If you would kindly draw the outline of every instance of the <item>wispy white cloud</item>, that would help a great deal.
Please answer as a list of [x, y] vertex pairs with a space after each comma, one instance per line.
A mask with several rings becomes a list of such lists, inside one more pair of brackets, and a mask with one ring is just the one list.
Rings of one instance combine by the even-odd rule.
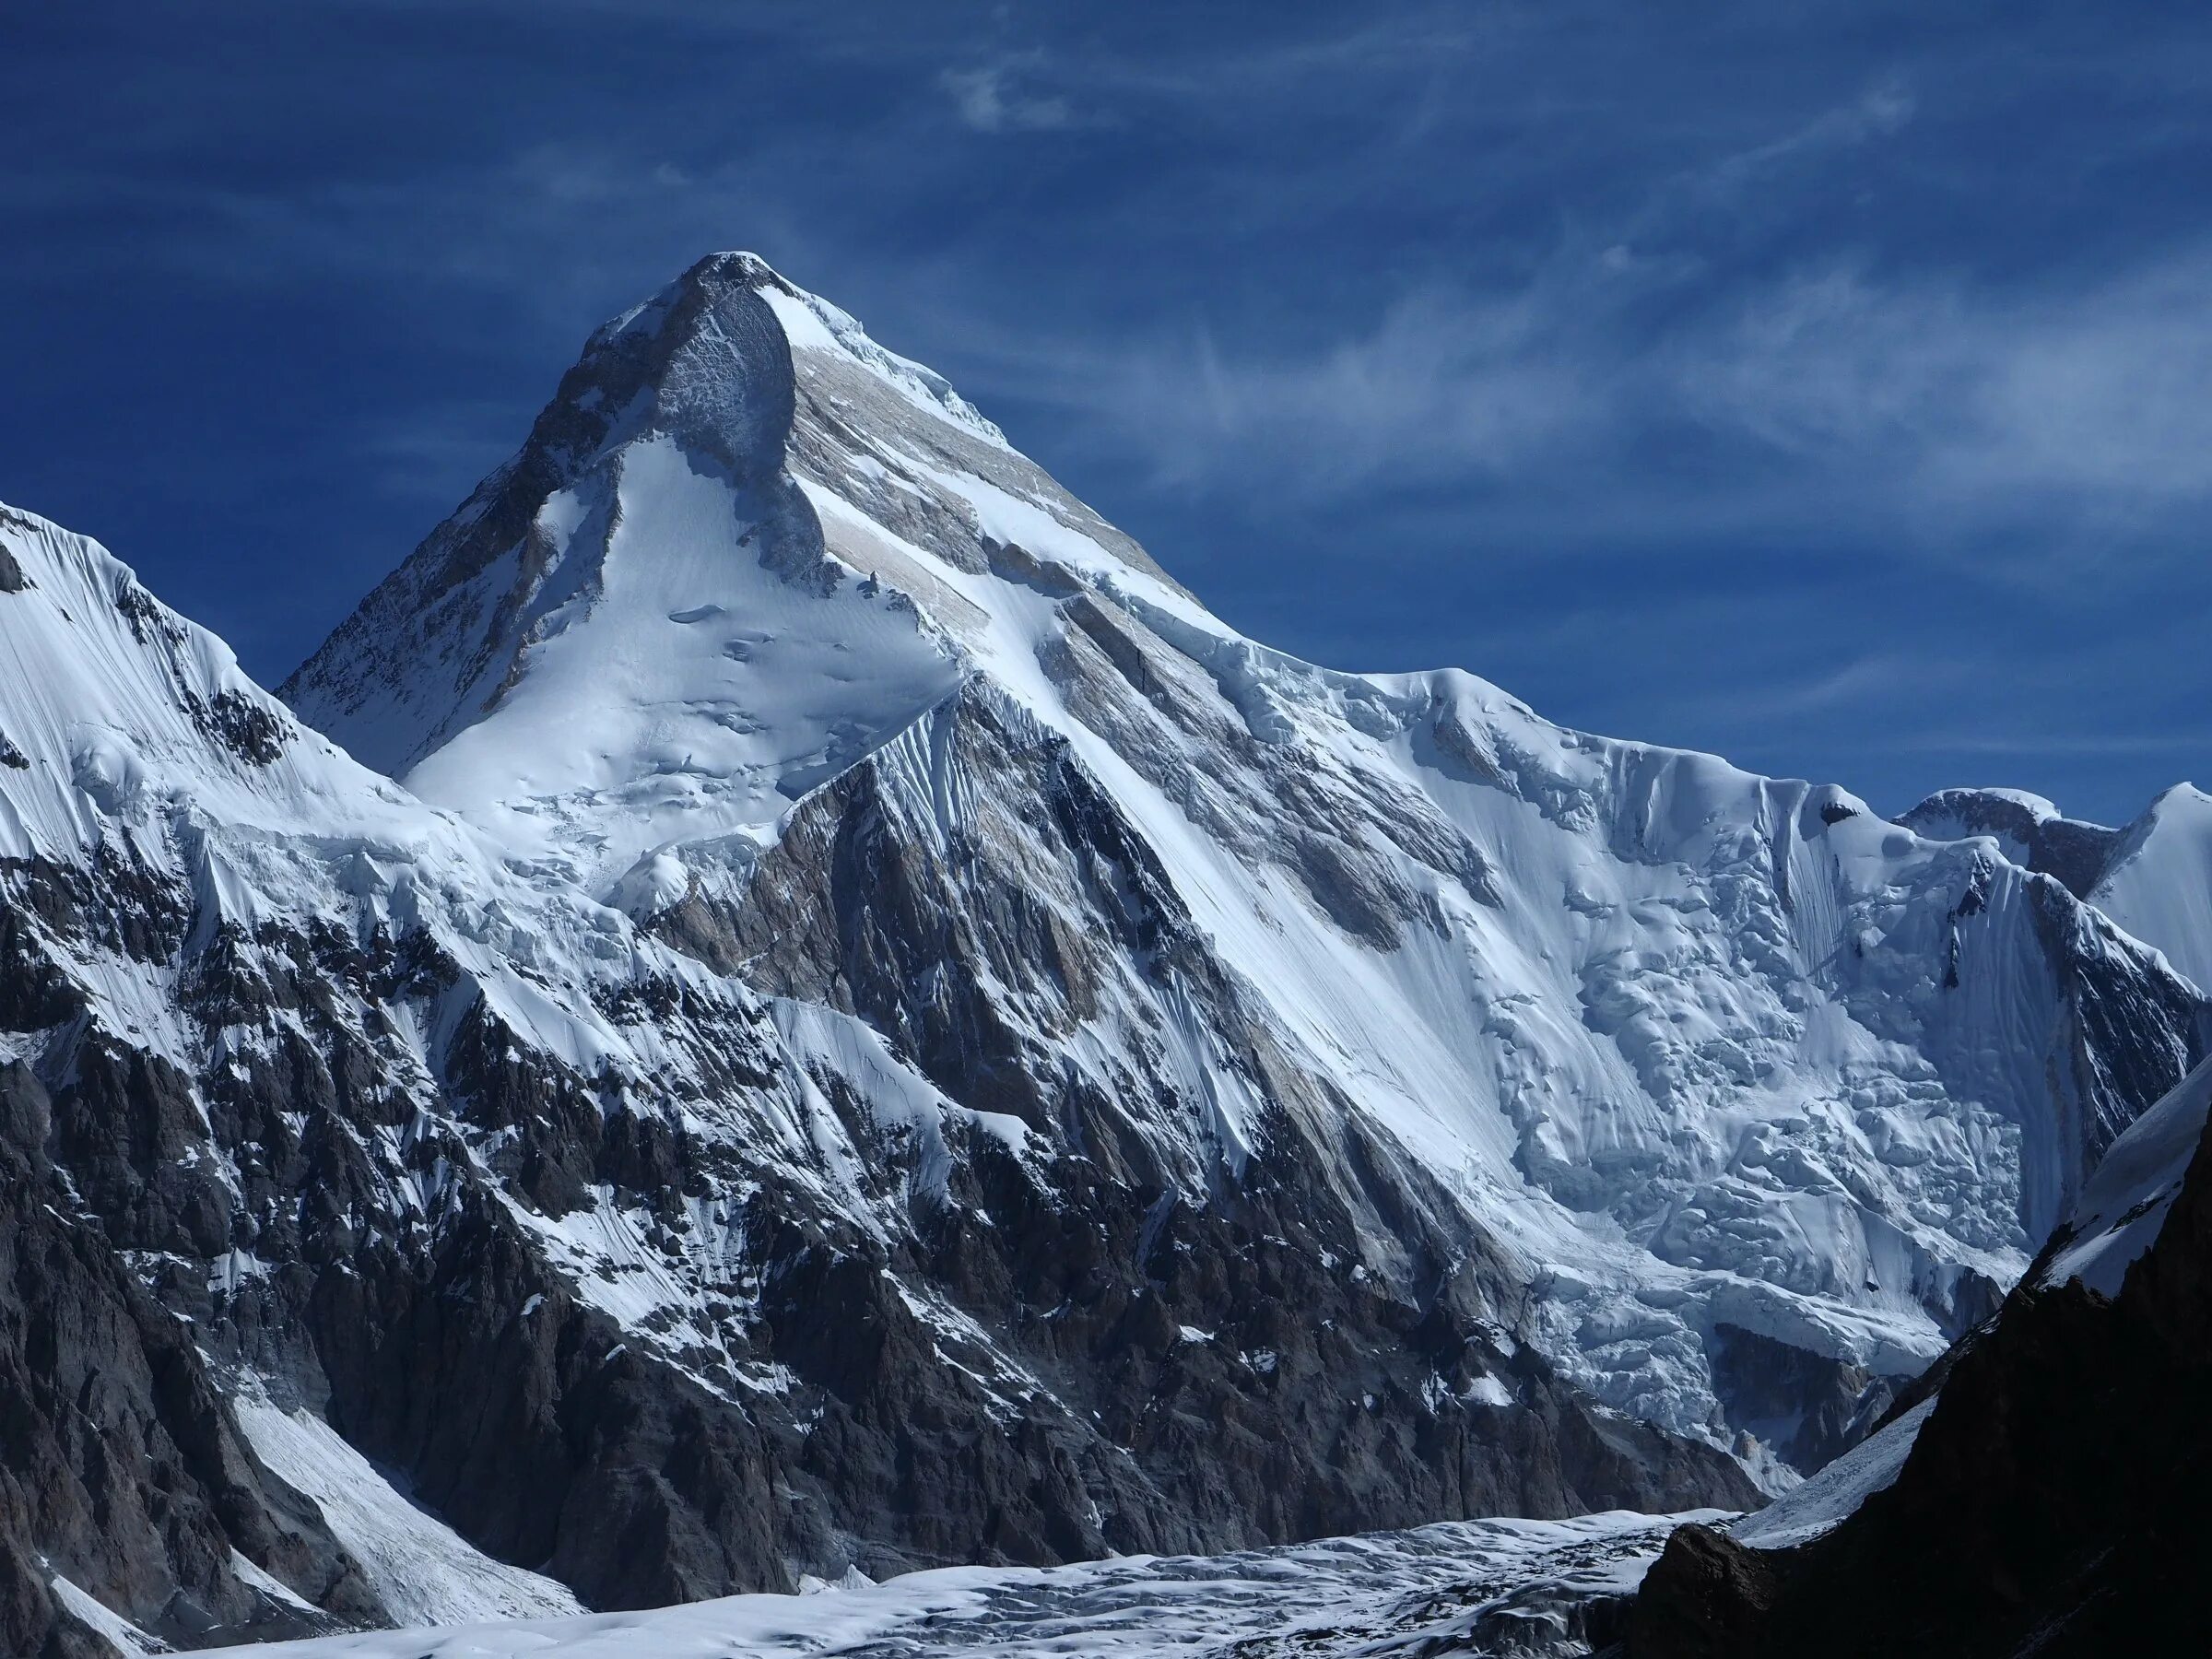
[[1006, 58], [969, 67], [946, 69], [939, 75], [939, 85], [950, 98], [959, 119], [976, 132], [991, 134], [1063, 130], [1084, 124], [1066, 97], [1032, 91], [1022, 85], [1025, 73], [1037, 60], [1033, 53], [1025, 58]]
[[1693, 188], [1711, 194], [1724, 194], [1749, 186], [1785, 166], [1895, 135], [1914, 117], [1918, 102], [1906, 79], [1894, 74], [1877, 81], [1854, 100], [1818, 112], [1799, 126], [1694, 171], [1687, 179]]
[[2206, 754], [2212, 753], [2212, 728], [2199, 727], [2151, 732], [2115, 733], [2110, 730], [2062, 731], [2041, 726], [2006, 732], [1955, 727], [1908, 732], [1890, 740], [1888, 747], [1907, 753], [2018, 758], [2135, 756], [2179, 759], [2185, 766], [2193, 759], [2201, 764]]
[[1779, 277], [1641, 341], [1618, 323], [1638, 295], [1558, 275], [1511, 299], [1430, 290], [1410, 297], [1362, 332], [1312, 352], [1233, 357], [1210, 340], [1100, 368], [1114, 416], [1153, 442], [1165, 475], [1192, 479], [1226, 459], [1243, 466], [1274, 454], [1312, 490], [1600, 460], [1660, 427], [1690, 421], [1725, 439], [1830, 473], [1859, 477], [1877, 468], [1911, 510], [1975, 514], [2060, 499], [2116, 509], [2203, 500], [2212, 488], [2212, 249], [2195, 249], [2103, 281], [2017, 295], [1980, 290], [1961, 280], [1884, 279], [1847, 266]]
[[[1893, 77], [1774, 136], [1662, 182], [1615, 227], [1575, 227], [1512, 285], [1419, 281], [1388, 307], [1324, 335], [1197, 324], [1137, 337], [1006, 333], [971, 319], [960, 334], [992, 391], [1057, 403], [1099, 450], [1142, 462], [1160, 487], [1312, 503], [1376, 489], [1508, 487], [1524, 495], [1579, 497], [1606, 514], [1775, 512], [1877, 528], [1970, 548], [1981, 535], [2022, 519], [2116, 531], [2212, 499], [2212, 242], [2171, 247], [2112, 269], [2002, 280], [1888, 266], [1832, 247], [1751, 268], [1714, 272], [1700, 255], [1693, 219], [1718, 200], [1745, 215], [1855, 150], [1892, 139], [1915, 118], [1913, 93]], [[1692, 477], [1665, 459], [1688, 444], [1706, 470]]]
[[2201, 301], [2212, 276], [2212, 247], [2198, 247], [2101, 280], [2011, 294], [1980, 289], [1963, 280], [1886, 280], [1847, 267], [1789, 278], [1747, 295], [1707, 328], [1667, 341], [1652, 359], [1654, 388], [1701, 420], [1808, 462], [1888, 465], [1916, 507], [1971, 512], [2068, 500], [2119, 510], [2203, 500], [2212, 490], [2212, 317]]

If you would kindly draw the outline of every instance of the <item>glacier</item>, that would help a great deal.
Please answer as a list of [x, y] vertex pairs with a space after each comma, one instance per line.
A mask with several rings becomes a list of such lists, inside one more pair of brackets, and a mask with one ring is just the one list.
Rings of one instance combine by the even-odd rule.
[[1631, 1591], [1672, 1525], [1723, 1518], [1712, 1511], [1662, 1517], [1620, 1512], [1555, 1522], [1501, 1521], [1457, 1523], [1218, 1558], [1133, 1558], [1041, 1570], [947, 1569], [910, 1574], [884, 1585], [819, 1586], [807, 1595], [749, 1595], [648, 1612], [382, 1632], [221, 1652], [294, 1659], [710, 1659], [898, 1653], [914, 1659], [959, 1659], [982, 1652], [1019, 1659], [1074, 1654], [1116, 1659], [1172, 1655], [1300, 1659], [1483, 1651], [1585, 1653], [1590, 1605]]
[[1997, 1314], [1961, 1338], [1876, 1433], [1775, 1503], [1734, 1524], [1689, 1523], [1671, 1533], [1619, 1619], [1630, 1653], [1810, 1656], [1883, 1653], [2084, 1655], [2202, 1650], [2208, 1622], [2191, 1573], [2204, 1544], [2205, 1395], [2212, 1306], [2205, 1267], [2212, 1258], [2212, 1159], [2205, 1147], [2212, 1065], [2201, 1065], [2113, 1141], [2077, 1202]]

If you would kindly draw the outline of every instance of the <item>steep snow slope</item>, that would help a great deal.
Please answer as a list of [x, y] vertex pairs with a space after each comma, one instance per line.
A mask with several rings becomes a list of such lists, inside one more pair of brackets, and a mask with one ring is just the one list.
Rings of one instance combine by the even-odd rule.
[[[199, 945], [220, 933], [245, 952], [264, 927], [303, 932], [345, 917], [373, 932], [429, 928], [493, 1004], [536, 1043], [574, 1062], [589, 1065], [623, 1044], [584, 990], [596, 964], [627, 961], [631, 947], [621, 921], [587, 898], [538, 880], [472, 830], [351, 760], [246, 679], [223, 643], [165, 608], [98, 545], [25, 514], [1, 509], [16, 587], [7, 592], [0, 653], [0, 720], [9, 759], [0, 759], [0, 857], [19, 873], [90, 860], [145, 882], [171, 879], [189, 900]], [[92, 1026], [186, 1067], [201, 1060], [171, 963], [132, 959], [127, 940], [118, 961], [78, 960]]]
[[2212, 798], [2186, 782], [2165, 793], [2122, 834], [2088, 899], [2118, 924], [2163, 951], [2172, 965], [2200, 987], [2212, 985]]
[[235, 1413], [248, 1443], [270, 1470], [312, 1500], [333, 1532], [360, 1565], [388, 1615], [401, 1623], [464, 1623], [492, 1615], [527, 1618], [583, 1611], [567, 1587], [532, 1572], [488, 1559], [442, 1524], [410, 1504], [360, 1453], [303, 1406], [286, 1411], [249, 1394], [236, 1401]]
[[2048, 1285], [2077, 1280], [2109, 1298], [2118, 1295], [2128, 1267], [2157, 1240], [2204, 1135], [2208, 1110], [2212, 1110], [2212, 1062], [2206, 1062], [2136, 1120], [2110, 1148], [2066, 1219], [2058, 1248], [2041, 1267], [2040, 1280]]
[[1857, 1512], [1869, 1497], [1892, 1486], [1935, 1405], [1933, 1396], [1912, 1406], [1776, 1501], [1738, 1521], [1729, 1531], [1736, 1541], [1755, 1548], [1776, 1549], [1796, 1547], [1826, 1534]]
[[[770, 991], [861, 1013], [949, 1094], [1089, 1144], [1141, 1139], [1185, 1203], [1216, 1203], [1294, 1119], [1371, 1124], [1421, 1175], [1387, 1205], [1448, 1242], [1474, 1221], [1502, 1239], [1525, 1295], [1503, 1321], [1612, 1406], [1726, 1445], [1755, 1419], [1801, 1465], [1818, 1461], [1875, 1375], [1914, 1371], [2015, 1278], [2111, 1136], [2202, 1050], [2198, 998], [2065, 888], [1958, 824], [1916, 836], [1835, 789], [1755, 778], [1712, 759], [1565, 732], [1466, 674], [1353, 677], [1305, 665], [1235, 635], [944, 388], [748, 255], [718, 255], [596, 336], [525, 444], [287, 685], [305, 716], [532, 856], [560, 859], [663, 935]], [[1138, 859], [1219, 982], [1196, 994], [1108, 919], [1119, 897], [1058, 862], [1036, 806], [1069, 789]], [[1710, 1357], [1724, 1334], [1798, 1371], [1794, 1402]], [[1358, 1267], [1401, 1284], [1420, 1271], [1387, 1224], [1362, 1239]]]

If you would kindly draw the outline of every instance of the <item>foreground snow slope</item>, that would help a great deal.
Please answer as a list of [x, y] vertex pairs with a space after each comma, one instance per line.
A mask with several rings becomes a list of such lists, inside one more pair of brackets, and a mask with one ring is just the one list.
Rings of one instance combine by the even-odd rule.
[[[1559, 1522], [1498, 1521], [1452, 1524], [1225, 1557], [1131, 1558], [1038, 1571], [957, 1569], [917, 1573], [884, 1584], [797, 1596], [750, 1595], [647, 1612], [387, 1632], [234, 1651], [298, 1659], [771, 1659], [782, 1655], [899, 1654], [916, 1659], [1069, 1655], [1141, 1659], [1153, 1655], [1412, 1655], [1481, 1636], [1511, 1631], [1518, 1652], [1588, 1652], [1571, 1638], [1587, 1598], [1630, 1592], [1674, 1524], [1717, 1514], [1658, 1517], [1616, 1512]], [[1554, 1637], [1548, 1649], [1518, 1645]]]
[[[372, 596], [286, 688], [308, 718], [532, 858], [556, 862], [666, 936], [771, 991], [859, 1011], [954, 1097], [1064, 1127], [1142, 1140], [1190, 1203], [1234, 1186], [1290, 1111], [1241, 1053], [1261, 1032], [1326, 1115], [1357, 1113], [1423, 1172], [1403, 1199], [1448, 1238], [1471, 1217], [1503, 1241], [1529, 1296], [1506, 1322], [1612, 1406], [1724, 1444], [1754, 1422], [1805, 1467], [1827, 1454], [1867, 1376], [1916, 1371], [2018, 1275], [2112, 1133], [2178, 1077], [2202, 1044], [2196, 995], [2006, 843], [1959, 824], [1916, 836], [1834, 788], [1753, 777], [1712, 758], [1564, 731], [1470, 675], [1348, 676], [1300, 663], [1235, 634], [1021, 455], [931, 372], [881, 352], [849, 318], [744, 254], [718, 255], [596, 335], [522, 451]], [[1234, 992], [1226, 1007], [1109, 942], [1111, 893], [1041, 875], [1034, 798], [1006, 750], [1052, 753], [1143, 859]], [[974, 883], [928, 890], [977, 923], [965, 940], [882, 898], [891, 871], [980, 856], [1042, 907], [1032, 939]], [[1382, 1233], [1362, 1241], [1362, 1267], [1402, 1278], [1403, 1245]], [[1798, 1378], [1794, 1403], [1767, 1399], [1777, 1366]], [[1738, 1373], [1716, 1372], [1714, 1333], [1727, 1330]]]

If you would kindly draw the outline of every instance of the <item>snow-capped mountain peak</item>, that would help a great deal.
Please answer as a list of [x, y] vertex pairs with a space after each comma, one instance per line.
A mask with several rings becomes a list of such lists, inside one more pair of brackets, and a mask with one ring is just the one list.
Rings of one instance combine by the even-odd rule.
[[[128, 1618], [204, 1634], [136, 1587], [177, 1583], [234, 1621], [287, 1602], [390, 1619], [426, 1573], [440, 1608], [653, 1602], [935, 1562], [1215, 1548], [1464, 1514], [1743, 1503], [1828, 1461], [2018, 1275], [2115, 1137], [2206, 1053], [2198, 988], [2099, 907], [2202, 854], [2197, 796], [2169, 796], [2138, 835], [2074, 825], [2032, 797], [1969, 791], [1887, 823], [1851, 793], [1560, 727], [1471, 674], [1347, 675], [1239, 636], [928, 371], [746, 254], [715, 255], [594, 335], [524, 442], [287, 683], [303, 726], [99, 550], [36, 520], [0, 517], [1, 1206], [54, 1236], [57, 1293], [170, 1311], [107, 1324], [92, 1370], [187, 1379], [115, 1407], [175, 1491], [294, 1469], [177, 1538], [88, 1525], [41, 1549], [68, 1584], [124, 1584]], [[301, 1466], [347, 1446], [343, 1481]]]
[[2103, 826], [2065, 817], [2053, 803], [2027, 792], [2000, 788], [1956, 788], [1936, 792], [1897, 819], [1929, 839], [1952, 840], [1985, 835], [1995, 839], [2006, 857], [2033, 871], [2053, 876], [2077, 896], [2086, 898], [2100, 879], [2120, 833]]
[[0, 506], [0, 527], [8, 533], [0, 592], [8, 618], [0, 681], [0, 857], [70, 856], [100, 843], [104, 826], [138, 822], [158, 798], [188, 794], [212, 798], [224, 816], [248, 819], [295, 816], [309, 800], [372, 786], [333, 776], [345, 771], [324, 738], [301, 732], [293, 717], [241, 673], [229, 648], [151, 597], [131, 570], [93, 543], [30, 513]]
[[[735, 253], [715, 256], [594, 335], [526, 445], [287, 685], [303, 714], [531, 857], [560, 860], [660, 933], [768, 991], [862, 1011], [947, 1091], [1050, 1124], [1077, 1097], [1112, 1101], [1194, 1198], [1237, 1179], [1292, 1117], [1357, 1113], [1436, 1184], [1418, 1207], [1448, 1235], [1479, 1215], [1537, 1284], [1525, 1330], [1608, 1404], [1725, 1441], [1754, 1422], [1815, 1461], [1816, 1430], [1725, 1403], [1779, 1347], [1857, 1377], [1913, 1370], [2017, 1276], [2111, 1134], [2177, 1078], [2202, 1044], [2194, 994], [2077, 901], [2085, 873], [2041, 874], [2103, 834], [2006, 792], [1964, 792], [1888, 825], [1843, 790], [1756, 778], [1712, 758], [1563, 731], [1470, 675], [1351, 676], [1300, 662], [1239, 636], [1017, 451], [933, 372], [876, 347], [848, 316]], [[1047, 877], [1035, 793], [1065, 789], [1095, 804], [1219, 982], [1203, 999], [1113, 938], [1089, 877]], [[883, 885], [912, 860], [948, 914], [994, 913], [1003, 882], [1050, 918], [1051, 945], [948, 938], [881, 956]], [[2084, 973], [2148, 1018], [2082, 1042]], [[1257, 1034], [1312, 1085], [1289, 1100], [1250, 1051]], [[400, 707], [420, 714], [397, 744], [380, 723]], [[1405, 1246], [1378, 1233], [1373, 1265], [1386, 1271]]]
[[[1135, 580], [1187, 605], [1142, 554], [1060, 492], [934, 372], [877, 347], [845, 312], [794, 288], [752, 254], [717, 253], [594, 335], [525, 443], [286, 685], [286, 695], [325, 730], [427, 797], [492, 820], [520, 841], [581, 856], [589, 877], [608, 889], [669, 842], [762, 838], [796, 796], [860, 758], [950, 693], [974, 666], [973, 641], [997, 618], [990, 549], [1020, 562], [1023, 581]], [[1006, 551], [1017, 533], [1037, 548]]]
[[1926, 837], [1946, 840], [1985, 835], [1994, 838], [2006, 857], [2033, 871], [2051, 875], [2131, 935], [2163, 952], [2171, 965], [2200, 987], [2212, 985], [2212, 797], [2185, 782], [2164, 791], [2133, 821], [2117, 830], [2065, 817], [2053, 803], [2021, 792], [1999, 789], [1952, 789], [1934, 794], [1897, 820]]
[[2118, 836], [2089, 899], [2116, 924], [2162, 950], [2171, 963], [2200, 987], [2212, 987], [2212, 797], [2186, 782], [2165, 792]]

